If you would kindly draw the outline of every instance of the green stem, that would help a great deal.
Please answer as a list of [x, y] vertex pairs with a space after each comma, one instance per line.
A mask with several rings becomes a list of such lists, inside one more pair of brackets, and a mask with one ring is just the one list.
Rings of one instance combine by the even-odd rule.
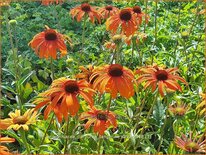
[[82, 39], [82, 51], [83, 53], [84, 45], [85, 35], [86, 23], [86, 19], [87, 19], [85, 14], [84, 19], [83, 26]]
[[64, 154], [68, 153], [67, 152], [67, 146], [68, 148], [67, 144], [68, 146], [69, 133], [68, 135], [69, 131], [68, 133], [69, 124], [69, 120], [67, 118], [66, 131], [66, 136], [65, 147]]
[[44, 136], [40, 144], [41, 146], [44, 142], [46, 137], [46, 135], [51, 125], [52, 121], [54, 117], [54, 113], [53, 113], [48, 126], [44, 134]]
[[[157, 6], [158, 0], [155, 0], [155, 16], [154, 21], [155, 25], [155, 29], [154, 36], [155, 34], [154, 39], [155, 39], [153, 45], [153, 47], [156, 46], [157, 38]], [[151, 65], [153, 64], [154, 58], [154, 54], [156, 53], [150, 53], [152, 54], [152, 58]], [[152, 50], [152, 52], [153, 52], [153, 51]]]
[[[179, 32], [180, 20], [180, 14], [181, 8], [181, 4], [179, 4], [178, 14], [177, 27], [177, 32]], [[176, 53], [178, 45], [178, 41], [177, 39], [174, 51], [174, 55], [175, 57], [174, 62], [174, 66], [176, 66], [176, 58], [177, 60]]]
[[108, 102], [107, 110], [107, 114], [108, 114], [110, 109], [112, 97], [110, 94], [109, 104]]
[[143, 128], [140, 134], [140, 138], [142, 136], [147, 123], [150, 116], [153, 110], [153, 108], [157, 101], [158, 93], [157, 94], [156, 92], [155, 97], [153, 101], [152, 105], [147, 115]]
[[26, 148], [28, 154], [32, 153], [30, 151], [30, 149], [26, 138], [25, 131], [23, 129], [18, 130], [20, 131], [21, 137]]
[[9, 23], [8, 13], [6, 10], [5, 15], [6, 21], [6, 25], [9, 36], [9, 38], [13, 54], [14, 63], [15, 73], [15, 83], [17, 95], [17, 98], [19, 106], [20, 112], [22, 109], [22, 101], [20, 93], [21, 95], [21, 87], [18, 85], [19, 77], [20, 79], [19, 75], [20, 75], [18, 67], [18, 63], [19, 63], [17, 51], [18, 51], [15, 47], [13, 41], [12, 35]]
[[144, 34], [146, 30], [146, 20], [147, 16], [146, 18], [148, 8], [147, 5], [148, 7], [147, 3], [148, 5], [148, 0], [146, 0], [145, 5], [145, 17], [144, 30]]
[[99, 136], [99, 140], [98, 149], [98, 154], [102, 154], [99, 152], [101, 151], [101, 147], [103, 140], [101, 136]]
[[51, 56], [50, 61], [51, 74], [52, 82], [54, 79], [54, 69], [53, 58]]
[[163, 141], [164, 130], [166, 126], [167, 118], [167, 117], [169, 113], [169, 109], [168, 111], [169, 105], [168, 100], [166, 97], [167, 101], [167, 108], [166, 115], [163, 126], [161, 129], [160, 138], [160, 142], [158, 147], [157, 152], [159, 152]]

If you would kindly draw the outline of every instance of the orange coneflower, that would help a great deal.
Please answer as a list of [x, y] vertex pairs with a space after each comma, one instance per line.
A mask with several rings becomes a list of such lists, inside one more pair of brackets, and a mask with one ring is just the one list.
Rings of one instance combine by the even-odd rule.
[[78, 111], [79, 109], [79, 102], [77, 98], [78, 95], [80, 95], [88, 102], [90, 106], [93, 106], [93, 100], [92, 95], [93, 97], [94, 90], [89, 87], [89, 83], [87, 81], [83, 80], [76, 81], [76, 80], [66, 78], [62, 77], [64, 78], [60, 78], [53, 81], [50, 89], [45, 92], [46, 97], [47, 96], [51, 96], [51, 94], [54, 99], [52, 99], [52, 101], [53, 107], [57, 105], [58, 103], [63, 109], [64, 107], [66, 108], [61, 110], [65, 110], [68, 109], [68, 112], [72, 115], [74, 116]]
[[145, 33], [139, 32], [135, 32], [134, 35], [131, 35], [125, 38], [125, 43], [126, 41], [127, 45], [130, 45], [133, 38], [135, 41], [137, 45], [141, 39], [144, 40], [148, 37], [147, 36]]
[[6, 129], [10, 129], [19, 130], [21, 128], [23, 128], [23, 130], [27, 130], [29, 129], [29, 125], [34, 124], [36, 121], [37, 116], [38, 116], [36, 111], [33, 110], [35, 109], [31, 109], [27, 110], [23, 115], [20, 114], [20, 110], [15, 110], [15, 112], [10, 112], [9, 115], [12, 121], [12, 124]]
[[135, 14], [132, 13], [130, 9], [122, 9], [122, 10], [118, 12], [120, 13], [114, 15], [107, 19], [106, 24], [106, 29], [112, 31], [112, 33], [116, 33], [119, 27], [121, 27], [121, 32], [127, 36], [133, 35], [133, 34], [137, 31], [138, 27], [139, 24], [137, 19], [136, 21], [136, 17]]
[[79, 68], [81, 71], [81, 73], [76, 74], [75, 77], [79, 79], [83, 79], [90, 83], [91, 85], [92, 83], [90, 80], [90, 78], [95, 69], [96, 68], [92, 65], [88, 65], [87, 67], [81, 66]]
[[[0, 154], [3, 155], [14, 155], [8, 151], [10, 150], [5, 146], [0, 145]], [[5, 137], [1, 137], [0, 135], [0, 144], [3, 143], [11, 143], [15, 141], [15, 139], [13, 138]]]
[[46, 26], [46, 30], [34, 36], [34, 37], [29, 43], [30, 46], [34, 49], [36, 54], [41, 58], [46, 58], [47, 60], [50, 56], [51, 57], [54, 59], [58, 58], [57, 57], [57, 50], [59, 50], [61, 54], [61, 56], [63, 56], [67, 54], [67, 48], [65, 43], [64, 42], [64, 36], [56, 31], [56, 30], [50, 28]]
[[42, 0], [42, 5], [46, 5], [47, 6], [55, 2], [56, 2], [56, 4], [63, 2], [65, 0]]
[[185, 105], [187, 104], [178, 103], [176, 102], [175, 104], [171, 105], [170, 104], [168, 109], [173, 115], [177, 116], [181, 116], [185, 115], [186, 111], [187, 112], [189, 108], [190, 107]]
[[94, 88], [99, 90], [100, 92], [101, 93], [108, 92], [111, 94], [112, 98], [116, 98], [118, 91], [120, 94], [120, 95], [126, 98], [129, 98], [133, 96], [134, 94], [134, 88], [133, 84], [134, 80], [134, 76], [133, 72], [129, 69], [120, 65], [121, 64], [113, 64], [109, 65], [106, 65], [100, 68], [92, 74], [92, 77], [98, 76], [95, 80], [93, 84], [93, 86]]
[[98, 12], [102, 15], [103, 19], [107, 19], [109, 17], [118, 13], [119, 9], [118, 8], [111, 5], [108, 5], [106, 6], [99, 9], [98, 8]]
[[101, 20], [101, 15], [96, 11], [96, 7], [94, 7], [87, 3], [85, 3], [81, 4], [81, 5], [74, 8], [70, 10], [70, 14], [71, 14], [73, 19], [75, 16], [78, 22], [82, 20], [83, 16], [84, 16], [88, 15], [92, 23], [94, 23], [95, 19], [96, 18], [100, 24]]
[[206, 110], [206, 93], [201, 93], [200, 96], [202, 97], [202, 101], [197, 105], [196, 109], [198, 112], [198, 113], [200, 116], [203, 115], [205, 116]]
[[197, 152], [206, 153], [206, 139], [203, 140], [204, 136], [202, 136], [202, 138], [199, 138], [197, 141], [197, 134], [193, 140], [192, 137], [192, 133], [191, 131], [188, 139], [187, 136], [183, 134], [182, 135], [181, 137], [175, 136], [175, 137], [174, 141], [177, 147], [189, 153], [195, 153]]
[[152, 87], [152, 92], [154, 92], [158, 85], [158, 88], [159, 92], [162, 97], [164, 96], [164, 91], [168, 91], [166, 89], [174, 90], [175, 91], [177, 90], [182, 91], [181, 87], [180, 86], [177, 82], [177, 80], [178, 80], [186, 84], [188, 83], [183, 79], [183, 78], [176, 74], [176, 70], [177, 71], [179, 70], [176, 68], [171, 68], [165, 69], [161, 67], [155, 66], [153, 67], [148, 67], [142, 68], [140, 73], [141, 74], [137, 80], [137, 83], [140, 83], [144, 81], [146, 82], [144, 88], [145, 89], [150, 86]]
[[135, 6], [131, 8], [127, 8], [129, 9], [136, 15], [139, 21], [139, 24], [143, 23], [142, 22], [142, 17], [145, 17], [146, 21], [147, 24], [149, 21], [149, 16], [143, 12], [142, 11], [140, 6]]
[[94, 127], [93, 129], [95, 133], [99, 133], [99, 135], [103, 135], [105, 131], [106, 130], [111, 126], [112, 126], [116, 128], [117, 127], [117, 123], [115, 115], [110, 111], [107, 111], [99, 110], [94, 107], [92, 107], [90, 111], [86, 112], [83, 112], [80, 117], [80, 120], [84, 120], [86, 119], [88, 120], [86, 124], [85, 125], [85, 129], [88, 129], [94, 122]]
[[47, 105], [47, 106], [44, 111], [44, 119], [46, 120], [48, 117], [51, 111], [53, 111], [55, 115], [60, 123], [62, 122], [63, 117], [64, 115], [65, 121], [68, 117], [68, 109], [66, 105], [67, 104], [61, 104], [62, 100], [62, 98], [60, 98], [56, 103], [55, 99], [54, 101], [55, 93], [50, 95], [50, 96], [47, 95], [47, 91], [39, 94], [37, 99], [32, 103], [37, 104], [39, 104], [34, 108], [37, 109], [38, 109], [42, 107]]

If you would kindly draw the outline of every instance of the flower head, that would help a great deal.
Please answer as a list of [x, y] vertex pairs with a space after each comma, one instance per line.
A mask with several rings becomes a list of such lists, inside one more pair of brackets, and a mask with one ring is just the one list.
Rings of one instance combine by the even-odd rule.
[[15, 139], [13, 138], [5, 137], [1, 137], [0, 135], [0, 151], [1, 155], [11, 155], [13, 154], [8, 152], [9, 150], [6, 146], [2, 146], [1, 143], [11, 143], [15, 141]]
[[111, 94], [112, 98], [116, 98], [117, 96], [118, 91], [122, 97], [128, 98], [132, 97], [134, 94], [134, 88], [133, 84], [134, 80], [134, 76], [133, 72], [129, 69], [120, 65], [121, 64], [112, 64], [110, 65], [106, 65], [100, 68], [92, 74], [92, 77], [98, 76], [95, 80], [93, 85], [94, 89], [96, 89], [100, 91], [100, 93], [102, 93], [107, 92]]
[[42, 0], [42, 5], [46, 5], [47, 6], [54, 3], [55, 1], [56, 3], [57, 4], [63, 2], [65, 0]]
[[23, 130], [27, 130], [29, 129], [29, 125], [34, 124], [36, 121], [37, 116], [38, 116], [36, 111], [33, 110], [35, 109], [31, 109], [27, 110], [23, 115], [20, 114], [20, 110], [15, 110], [15, 112], [10, 112], [9, 115], [12, 121], [12, 124], [6, 129], [10, 129], [19, 130], [21, 128], [23, 128]]
[[183, 134], [182, 135], [181, 137], [175, 136], [175, 137], [174, 141], [177, 147], [181, 149], [190, 153], [195, 153], [197, 152], [206, 153], [206, 139], [204, 140], [201, 138], [200, 137], [197, 141], [196, 138], [197, 140], [197, 134], [193, 140], [192, 137], [192, 133], [191, 131], [188, 139], [187, 136]]
[[107, 19], [109, 17], [118, 13], [119, 9], [118, 8], [111, 5], [106, 5], [108, 6], [102, 7], [99, 9], [98, 8], [98, 12], [102, 15], [103, 19]]
[[83, 79], [90, 83], [92, 85], [94, 81], [96, 78], [91, 79], [91, 76], [96, 69], [94, 66], [90, 65], [86, 66], [88, 67], [80, 66], [79, 68], [81, 71], [82, 72], [78, 74], [77, 73], [76, 78], [81, 79]]
[[85, 125], [85, 129], [87, 129], [93, 124], [94, 124], [94, 128], [93, 129], [95, 133], [99, 133], [99, 135], [103, 135], [105, 131], [106, 130], [111, 126], [115, 127], [116, 129], [117, 125], [116, 118], [114, 114], [110, 111], [105, 111], [99, 110], [94, 107], [92, 107], [90, 111], [86, 112], [83, 112], [80, 117], [80, 120], [84, 120], [88, 119], [87, 123]]
[[177, 80], [178, 80], [186, 84], [188, 83], [183, 79], [183, 78], [176, 74], [176, 70], [177, 71], [179, 70], [176, 68], [170, 68], [166, 69], [156, 66], [153, 67], [145, 67], [139, 70], [138, 71], [139, 74], [141, 74], [137, 80], [137, 83], [140, 83], [144, 81], [146, 82], [144, 86], [144, 90], [145, 89], [150, 86], [152, 87], [152, 92], [154, 92], [158, 86], [158, 88], [159, 92], [162, 97], [164, 96], [164, 92], [169, 90], [166, 89], [177, 91], [176, 90], [182, 91], [182, 89], [178, 83], [177, 84]]
[[[61, 111], [66, 118], [67, 116], [68, 111], [73, 117], [78, 111], [80, 106], [79, 103], [77, 96], [79, 95], [83, 97], [89, 104], [91, 106], [93, 106], [93, 100], [92, 95], [93, 97], [94, 90], [89, 87], [89, 83], [87, 81], [83, 80], [81, 80], [77, 81], [72, 79], [68, 79], [63, 77], [55, 80], [52, 83], [51, 88], [44, 93], [44, 96], [50, 97], [49, 102], [50, 100], [51, 101], [51, 105], [48, 109], [48, 112], [46, 112], [46, 116], [48, 115], [47, 113], [50, 113], [51, 110], [55, 110], [56, 109], [51, 109], [55, 107], [59, 109], [60, 113]], [[48, 101], [45, 101], [46, 103], [43, 102], [42, 104], [40, 101], [39, 105], [40, 107], [45, 105]]]
[[34, 36], [34, 37], [29, 43], [30, 46], [34, 49], [36, 54], [41, 58], [46, 58], [47, 60], [50, 56], [51, 57], [54, 59], [58, 58], [57, 57], [57, 50], [59, 50], [61, 54], [61, 56], [65, 56], [67, 53], [67, 48], [65, 43], [64, 42], [64, 36], [56, 31], [57, 30], [51, 29], [47, 27], [47, 29], [40, 33]]
[[105, 42], [104, 46], [108, 49], [115, 50], [116, 48], [116, 44], [114, 42], [110, 42], [108, 41], [106, 42]]
[[133, 35], [138, 28], [139, 23], [138, 22], [136, 19], [135, 15], [132, 13], [130, 9], [122, 9], [122, 10], [118, 12], [120, 13], [114, 15], [107, 19], [106, 24], [106, 29], [111, 31], [111, 32], [115, 34], [117, 31], [120, 26], [120, 28], [121, 32], [127, 36]]
[[133, 14], [135, 14], [140, 24], [142, 23], [142, 17], [145, 17], [146, 21], [147, 24], [149, 21], [149, 16], [143, 12], [142, 11], [140, 6], [135, 6], [131, 8], [127, 8], [133, 12]]
[[177, 116], [181, 116], [185, 115], [186, 111], [187, 112], [189, 108], [189, 106], [185, 106], [187, 105], [180, 103], [179, 105], [176, 101], [176, 103], [172, 105], [169, 105], [169, 110], [173, 115]]
[[87, 3], [85, 3], [81, 4], [81, 5], [74, 8], [70, 10], [70, 13], [73, 19], [75, 16], [78, 22], [81, 21], [84, 16], [88, 16], [93, 24], [95, 20], [95, 18], [97, 19], [100, 24], [101, 22], [101, 16], [96, 10], [96, 8]]

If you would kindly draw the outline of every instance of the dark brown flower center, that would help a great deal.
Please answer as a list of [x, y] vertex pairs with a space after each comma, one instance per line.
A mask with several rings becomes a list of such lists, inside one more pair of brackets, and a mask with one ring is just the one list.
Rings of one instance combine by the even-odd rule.
[[87, 3], [83, 3], [81, 6], [81, 10], [85, 11], [83, 12], [87, 12], [91, 11], [91, 8], [89, 4]]
[[197, 143], [193, 142], [187, 142], [185, 146], [185, 148], [186, 148], [188, 152], [197, 152], [199, 149], [199, 145]]
[[124, 21], [129, 21], [132, 17], [132, 15], [130, 11], [126, 9], [124, 9], [120, 11], [120, 19]]
[[70, 81], [66, 83], [65, 87], [65, 91], [68, 93], [74, 93], [79, 91], [79, 89], [78, 85], [76, 81]]
[[98, 113], [97, 115], [97, 119], [100, 120], [108, 121], [107, 120], [107, 115], [103, 113]]
[[142, 13], [141, 12], [141, 8], [138, 6], [134, 6], [133, 9], [134, 12], [138, 14]]
[[13, 119], [13, 123], [16, 124], [20, 125], [24, 124], [29, 120], [23, 116], [18, 116]]
[[45, 39], [49, 41], [53, 41], [57, 39], [57, 36], [55, 31], [53, 30], [46, 30], [45, 35]]
[[110, 64], [109, 71], [109, 75], [114, 77], [118, 77], [123, 75], [123, 70], [122, 72], [123, 67], [121, 65], [117, 64], [112, 64], [111, 66]]
[[91, 80], [89, 76], [89, 83], [92, 84], [93, 84], [95, 80], [96, 80], [99, 75], [94, 76]]
[[109, 5], [104, 8], [109, 11], [110, 11], [114, 8], [110, 5]]
[[156, 77], [158, 80], [159, 81], [163, 81], [168, 79], [168, 73], [164, 70], [158, 70], [156, 73]]

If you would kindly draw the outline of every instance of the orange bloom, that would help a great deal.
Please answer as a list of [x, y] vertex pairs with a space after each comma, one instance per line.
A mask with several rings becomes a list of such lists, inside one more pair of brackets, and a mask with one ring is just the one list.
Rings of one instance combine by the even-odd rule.
[[60, 3], [64, 1], [65, 0], [42, 0], [42, 5], [46, 5], [47, 6], [55, 2], [56, 2], [57, 5], [60, 1]]
[[100, 134], [98, 135], [103, 135], [105, 131], [106, 130], [111, 126], [115, 127], [115, 128], [117, 127], [117, 123], [115, 115], [110, 111], [106, 111], [98, 110], [94, 107], [92, 107], [90, 111], [86, 112], [83, 112], [80, 117], [80, 120], [88, 120], [86, 124], [85, 125], [85, 129], [88, 129], [94, 122], [94, 129], [93, 127], [94, 132]]
[[182, 137], [175, 136], [175, 137], [174, 141], [177, 147], [183, 150], [188, 152], [189, 153], [195, 153], [197, 152], [206, 153], [206, 138], [205, 140], [201, 139], [203, 138], [203, 136], [197, 140], [196, 141], [197, 137], [197, 134], [193, 140], [192, 137], [192, 133], [191, 131], [188, 139], [186, 136], [187, 135], [182, 134]]
[[109, 5], [104, 7], [103, 7], [99, 9], [98, 8], [98, 12], [102, 15], [103, 19], [107, 19], [109, 17], [118, 13], [119, 9], [118, 8], [111, 5]]
[[101, 22], [101, 15], [96, 11], [96, 7], [89, 6], [91, 5], [87, 3], [85, 3], [81, 4], [81, 5], [74, 8], [70, 10], [70, 13], [73, 19], [75, 16], [78, 22], [82, 20], [83, 16], [84, 16], [88, 15], [92, 23], [94, 23], [96, 17], [96, 19], [97, 19], [100, 24]]
[[128, 44], [126, 45], [130, 45], [133, 38], [136, 42], [136, 44], [139, 44], [139, 42], [141, 39], [144, 40], [148, 37], [147, 36], [145, 33], [139, 32], [135, 32], [135, 34], [133, 35], [129, 35], [131, 36], [126, 37], [125, 42]]
[[142, 23], [142, 17], [145, 17], [146, 21], [147, 24], [149, 21], [149, 16], [143, 12], [142, 12], [140, 7], [139, 6], [135, 6], [132, 8], [127, 8], [129, 9], [136, 15], [138, 19], [140, 24]]
[[65, 56], [67, 53], [67, 48], [64, 42], [64, 36], [56, 31], [57, 30], [51, 29], [47, 27], [47, 29], [40, 33], [34, 36], [34, 37], [29, 43], [30, 46], [34, 49], [36, 54], [41, 58], [46, 58], [47, 60], [50, 56], [51, 57], [54, 59], [58, 58], [57, 57], [57, 51], [58, 49], [61, 53], [61, 56]]
[[83, 79], [87, 81], [88, 82], [90, 82], [90, 78], [94, 70], [94, 66], [90, 65], [86, 66], [88, 67], [80, 66], [79, 68], [81, 71], [82, 72], [76, 75], [74, 76], [79, 79]]
[[169, 108], [168, 108], [171, 113], [176, 116], [182, 116], [188, 111], [189, 107], [189, 106], [184, 105], [186, 104], [180, 104], [176, 103], [172, 105], [169, 105]]
[[[15, 141], [15, 139], [14, 138], [2, 137], [0, 135], [0, 144], [3, 143], [10, 143]], [[1, 145], [0, 146], [0, 154], [3, 155], [12, 155], [12, 153], [7, 152], [10, 150], [6, 147]]]
[[116, 33], [119, 27], [121, 27], [121, 32], [127, 36], [133, 35], [138, 28], [139, 22], [138, 24], [138, 20], [136, 20], [136, 18], [135, 14], [132, 13], [130, 9], [122, 9], [123, 10], [119, 11], [119, 13], [114, 15], [107, 19], [106, 24], [106, 29], [111, 31], [112, 33]]
[[121, 64], [112, 64], [110, 65], [106, 65], [100, 68], [92, 74], [91, 78], [92, 77], [98, 76], [95, 80], [93, 85], [95, 89], [99, 90], [100, 92], [101, 93], [108, 92], [111, 94], [112, 98], [116, 98], [117, 96], [118, 91], [122, 97], [128, 98], [132, 97], [134, 94], [134, 88], [133, 84], [134, 80], [134, 76], [133, 72], [129, 69], [120, 65]]
[[152, 87], [152, 92], [154, 92], [158, 85], [158, 88], [159, 92], [162, 97], [164, 96], [164, 91], [166, 91], [166, 88], [176, 91], [177, 90], [182, 91], [181, 87], [180, 86], [177, 82], [177, 80], [178, 80], [186, 84], [188, 83], [183, 79], [183, 78], [178, 75], [176, 75], [176, 71], [178, 71], [178, 69], [176, 68], [172, 68], [164, 69], [160, 67], [156, 66], [152, 67], [150, 67], [146, 68], [146, 67], [141, 69], [141, 73], [140, 71], [137, 72], [141, 74], [137, 80], [137, 83], [140, 83], [144, 81], [146, 82], [144, 88], [145, 89], [150, 86]]
[[[48, 113], [53, 109], [51, 108], [59, 105], [56, 104], [59, 104], [60, 108], [59, 106], [60, 109], [62, 108], [63, 115], [66, 116], [66, 112], [68, 112], [72, 115], [74, 116], [78, 111], [80, 106], [79, 103], [77, 96], [80, 95], [88, 102], [90, 106], [93, 106], [93, 98], [92, 98], [94, 90], [89, 87], [89, 83], [84, 80], [81, 80], [77, 81], [72, 79], [68, 79], [63, 77], [53, 81], [53, 82], [50, 89], [45, 92], [45, 96], [49, 96], [54, 99], [52, 99], [52, 104], [49, 108], [47, 113]], [[42, 102], [41, 105], [44, 105]]]
[[54, 101], [55, 93], [50, 95], [52, 96], [47, 96], [47, 91], [43, 93], [41, 93], [37, 96], [40, 96], [32, 103], [37, 104], [38, 104], [35, 108], [35, 109], [39, 109], [44, 106], [47, 106], [44, 111], [44, 119], [46, 120], [51, 112], [53, 111], [55, 115], [60, 123], [62, 122], [63, 117], [63, 115], [65, 120], [67, 120], [68, 116], [68, 109], [66, 105], [67, 104], [61, 104], [62, 100], [62, 98], [58, 99], [60, 100], [54, 103], [55, 99]]

